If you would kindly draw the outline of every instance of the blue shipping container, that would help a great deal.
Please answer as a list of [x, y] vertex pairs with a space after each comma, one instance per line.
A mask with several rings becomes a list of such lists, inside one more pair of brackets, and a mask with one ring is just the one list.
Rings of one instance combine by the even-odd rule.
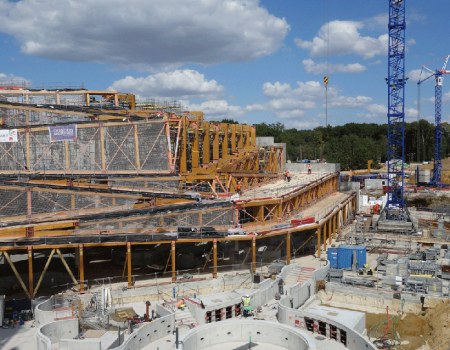
[[329, 263], [330, 261], [330, 267], [334, 268], [338, 268], [338, 249], [334, 248], [329, 248], [327, 252]]
[[357, 265], [357, 269], [362, 268], [365, 263], [366, 265], [366, 246], [360, 245], [349, 245], [345, 244], [338, 247], [338, 268], [345, 269], [351, 269], [353, 261], [353, 252], [356, 251]]

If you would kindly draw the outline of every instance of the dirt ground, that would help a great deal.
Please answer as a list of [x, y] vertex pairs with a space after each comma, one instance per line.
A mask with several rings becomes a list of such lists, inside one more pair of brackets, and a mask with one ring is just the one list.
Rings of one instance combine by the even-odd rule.
[[[408, 313], [402, 321], [400, 316], [391, 320], [388, 333], [394, 334], [393, 327], [398, 318], [398, 323], [395, 325], [395, 329], [399, 336], [402, 343], [398, 348], [398, 350], [415, 350], [426, 344], [431, 342], [431, 335], [432, 329], [429, 325], [426, 316], [417, 315]], [[386, 313], [378, 314], [362, 311], [359, 312], [365, 312], [366, 316], [366, 328], [369, 335], [371, 327], [387, 320], [387, 316]], [[375, 337], [381, 337], [385, 334], [387, 326], [387, 322], [378, 328], [378, 332], [376, 334], [377, 327], [372, 327], [371, 337], [372, 341]], [[348, 310], [356, 310], [354, 309], [348, 308]], [[450, 334], [448, 336], [450, 339]]]
[[[425, 318], [429, 325], [431, 329], [432, 335], [432, 339], [429, 343], [432, 348], [436, 347], [450, 340], [450, 301], [442, 301], [442, 302], [434, 308], [427, 311]], [[446, 345], [450, 347], [450, 344]]]

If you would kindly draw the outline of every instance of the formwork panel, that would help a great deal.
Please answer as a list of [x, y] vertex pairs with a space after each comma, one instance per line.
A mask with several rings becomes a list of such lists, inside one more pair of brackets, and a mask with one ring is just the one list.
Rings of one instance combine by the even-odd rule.
[[15, 173], [28, 171], [55, 174], [80, 174], [101, 173], [106, 174], [125, 173], [129, 174], [150, 173], [168, 173], [170, 169], [166, 137], [164, 132], [165, 126], [165, 121], [136, 122], [135, 124], [116, 122], [77, 125], [77, 137], [72, 140], [50, 142], [49, 131], [48, 127], [42, 127], [27, 129], [17, 129], [18, 142], [0, 142], [0, 170], [9, 173]]

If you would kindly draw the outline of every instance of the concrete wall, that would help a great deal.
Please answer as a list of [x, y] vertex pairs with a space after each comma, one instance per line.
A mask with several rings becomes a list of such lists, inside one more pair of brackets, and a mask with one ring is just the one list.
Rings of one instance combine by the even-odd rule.
[[401, 293], [401, 297], [404, 301], [393, 298], [394, 291], [390, 292], [381, 290], [354, 287], [341, 284], [331, 283], [327, 283], [325, 291], [321, 291], [319, 295], [322, 300], [329, 300], [329, 305], [333, 306], [333, 303], [374, 307], [385, 310], [388, 306], [390, 312], [402, 312], [418, 313], [422, 311], [422, 306], [419, 293], [415, 295], [407, 293]]
[[279, 322], [294, 327], [298, 327], [306, 329], [304, 319], [306, 317], [317, 320], [333, 325], [347, 333], [347, 347], [352, 350], [369, 349], [376, 349], [373, 344], [353, 329], [335, 321], [327, 318], [298, 308], [305, 304], [309, 297], [313, 298], [315, 291], [316, 280], [323, 280], [328, 272], [329, 268], [329, 262], [326, 266], [314, 271], [312, 279], [304, 283], [303, 285], [300, 283], [290, 288], [290, 291], [288, 295], [280, 300], [278, 310], [277, 318]]
[[340, 165], [339, 163], [287, 163], [286, 165], [286, 169], [291, 172], [296, 172], [307, 173], [308, 171], [308, 165], [310, 164], [312, 173], [327, 173], [340, 172]]
[[274, 137], [256, 137], [256, 146], [282, 146], [283, 148], [283, 170], [286, 169], [286, 143], [275, 143], [274, 141]]
[[[121, 346], [114, 348], [114, 350], [138, 350], [172, 333], [175, 326], [175, 314], [168, 312], [168, 315], [161, 317], [150, 323], [144, 325], [130, 335]], [[157, 309], [157, 313], [164, 313], [163, 308]]]
[[156, 286], [135, 288], [136, 289], [116, 290], [112, 291], [112, 297], [115, 304], [126, 303], [144, 302], [148, 300], [151, 301], [166, 299], [171, 299], [173, 296], [173, 288], [175, 288], [175, 296], [181, 298], [183, 295], [192, 299], [195, 293], [198, 296], [208, 294], [215, 294], [233, 290], [237, 288], [242, 284], [242, 288], [250, 288], [251, 282], [248, 276], [234, 276], [225, 278], [209, 279], [200, 281], [186, 282], [182, 284], [165, 284]]
[[295, 328], [273, 322], [250, 320], [229, 320], [201, 326], [193, 329], [184, 334], [180, 339], [181, 345], [179, 345], [179, 350], [197, 350], [206, 349], [212, 346], [229, 342], [248, 341], [250, 336], [253, 342], [263, 344], [271, 344], [288, 349], [304, 350], [311, 349], [316, 349], [313, 339], [307, 334]]
[[56, 343], [63, 339], [72, 339], [78, 335], [79, 331], [78, 318], [74, 318], [72, 319], [62, 320], [54, 322], [48, 323], [38, 328], [37, 327], [37, 332], [49, 339], [51, 343]]
[[52, 297], [47, 300], [42, 301], [41, 303], [36, 306], [34, 314], [35, 318], [36, 327], [42, 326], [55, 320], [55, 318], [62, 318], [72, 316], [72, 312], [71, 309], [64, 309], [70, 306], [70, 303], [63, 297]]
[[[292, 264], [284, 267], [283, 268], [275, 280], [267, 279], [258, 284], [258, 290], [251, 293], [249, 293], [250, 301], [250, 306], [255, 306], [255, 307], [263, 305], [273, 299], [278, 290], [278, 282], [280, 278], [285, 279], [290, 271], [297, 265]], [[213, 305], [202, 308], [194, 302], [186, 301], [186, 305], [196, 321], [200, 325], [206, 324], [206, 312], [213, 311], [242, 303], [242, 297], [240, 296], [233, 299], [227, 298], [227, 300], [222, 303], [217, 303]]]

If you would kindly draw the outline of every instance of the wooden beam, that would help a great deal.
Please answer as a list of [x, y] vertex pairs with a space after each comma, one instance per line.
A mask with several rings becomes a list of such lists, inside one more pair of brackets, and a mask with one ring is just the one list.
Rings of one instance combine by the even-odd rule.
[[181, 148], [180, 152], [179, 171], [183, 173], [187, 173], [187, 136], [188, 134], [186, 130], [187, 126], [186, 120], [186, 116], [182, 116], [182, 119], [181, 144], [179, 147]]
[[9, 255], [6, 251], [2, 253], [5, 255], [5, 256], [15, 275], [23, 289], [28, 296], [29, 294], [29, 292], [26, 287], [23, 281], [14, 265], [11, 260]]
[[194, 124], [196, 125], [194, 135], [194, 141], [192, 147], [192, 168], [198, 168], [199, 166], [199, 136], [198, 123]]
[[176, 263], [175, 246], [176, 241], [172, 241], [171, 243], [171, 247], [172, 265], [172, 282], [176, 282]]
[[210, 123], [206, 122], [203, 127], [204, 127], [203, 141], [202, 145], [203, 149], [203, 167], [204, 167], [210, 163]]
[[329, 243], [331, 246], [332, 240], [332, 222], [333, 218], [330, 218], [328, 228], [328, 235]]
[[318, 256], [320, 259], [321, 255], [321, 228], [320, 226], [317, 230], [317, 234], [318, 246]]
[[213, 244], [213, 278], [216, 278], [217, 276], [217, 239], [214, 239]]
[[54, 249], [52, 249], [51, 253], [47, 261], [43, 271], [39, 279], [35, 289], [34, 294], [36, 295], [40, 285], [48, 268], [52, 258], [56, 250]]
[[70, 268], [65, 260], [62, 255], [58, 247], [56, 250], [62, 262], [77, 288], [80, 289], [80, 288], [77, 281], [72, 272]]
[[327, 230], [327, 223], [325, 223], [323, 227], [323, 248], [326, 253], [327, 244], [327, 240], [326, 236]]
[[127, 258], [128, 276], [128, 287], [131, 287], [132, 285], [132, 273], [131, 256], [131, 243], [129, 242], [127, 242]]
[[337, 216], [339, 213], [339, 211], [334, 215], [333, 220], [333, 238], [336, 239], [336, 226]]

